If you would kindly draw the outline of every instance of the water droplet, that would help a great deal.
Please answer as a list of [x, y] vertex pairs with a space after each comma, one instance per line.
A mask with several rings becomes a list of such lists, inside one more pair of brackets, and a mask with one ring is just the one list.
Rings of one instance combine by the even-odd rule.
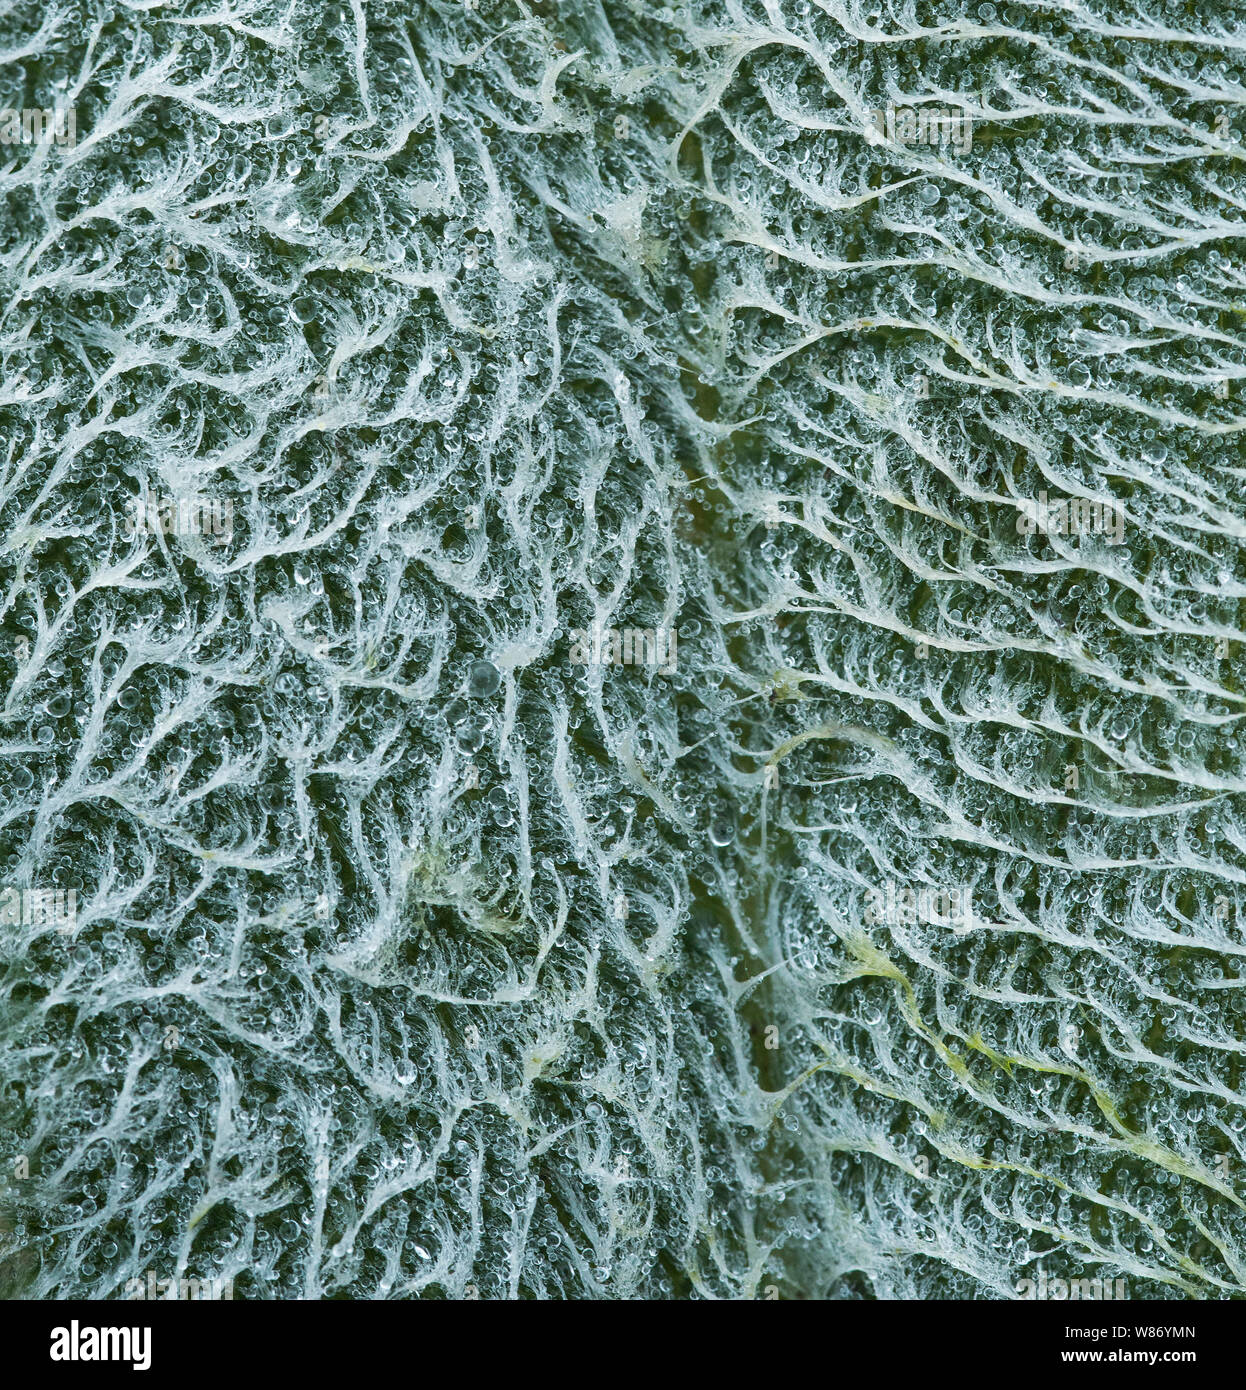
[[475, 698], [487, 697], [495, 693], [499, 688], [501, 681], [500, 671], [489, 660], [478, 660], [473, 662], [469, 668], [467, 683], [468, 693]]
[[457, 738], [459, 749], [468, 754], [473, 754], [479, 751], [485, 742], [483, 731], [474, 724], [467, 724], [460, 731]]
[[730, 844], [734, 837], [734, 826], [728, 817], [717, 817], [710, 823], [709, 836], [711, 843], [717, 847], [724, 847]]

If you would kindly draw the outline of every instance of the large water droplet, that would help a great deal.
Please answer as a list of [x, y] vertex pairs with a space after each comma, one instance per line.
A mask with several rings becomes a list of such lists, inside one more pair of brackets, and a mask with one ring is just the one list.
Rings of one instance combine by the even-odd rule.
[[501, 682], [501, 675], [497, 668], [489, 660], [478, 660], [473, 662], [469, 668], [467, 682], [468, 693], [472, 696], [478, 698], [490, 696], [498, 690]]

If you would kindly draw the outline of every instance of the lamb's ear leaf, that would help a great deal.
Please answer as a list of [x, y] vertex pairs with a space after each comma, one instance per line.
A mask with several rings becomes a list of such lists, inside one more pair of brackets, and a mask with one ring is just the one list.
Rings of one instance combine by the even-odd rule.
[[239, 1298], [1071, 1298], [1126, 1277], [1132, 1296], [1231, 1297], [1243, 1291], [1240, 965], [1243, 585], [1240, 60], [1213, 6], [1104, 18], [1085, 6], [858, 7], [833, 0], [510, 1], [232, 0], [228, 12], [79, 12], [54, 0], [0, 18], [0, 50], [22, 68], [26, 109], [0, 108], [0, 1125], [0, 1297], [93, 1298], [223, 1280]]

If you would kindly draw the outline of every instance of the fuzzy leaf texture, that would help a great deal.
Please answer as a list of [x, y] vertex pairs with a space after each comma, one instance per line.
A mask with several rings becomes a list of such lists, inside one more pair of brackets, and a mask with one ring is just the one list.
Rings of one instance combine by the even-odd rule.
[[[0, 145], [0, 911], [0, 1177], [0, 1291], [13, 1298], [121, 1297], [135, 1277], [231, 1279], [236, 1298], [1009, 1298], [1040, 1274], [1126, 1281], [1130, 1298], [1240, 1298], [1245, 1283], [1243, 502], [1246, 11], [1237, 0], [1002, 4], [932, 0], [468, 0], [5, 1], [0, 14], [0, 108], [74, 111], [76, 137]], [[669, 660], [583, 657], [584, 633], [677, 635]], [[69, 926], [27, 907], [45, 894], [77, 906]], [[187, 498], [222, 524], [182, 526]]]

